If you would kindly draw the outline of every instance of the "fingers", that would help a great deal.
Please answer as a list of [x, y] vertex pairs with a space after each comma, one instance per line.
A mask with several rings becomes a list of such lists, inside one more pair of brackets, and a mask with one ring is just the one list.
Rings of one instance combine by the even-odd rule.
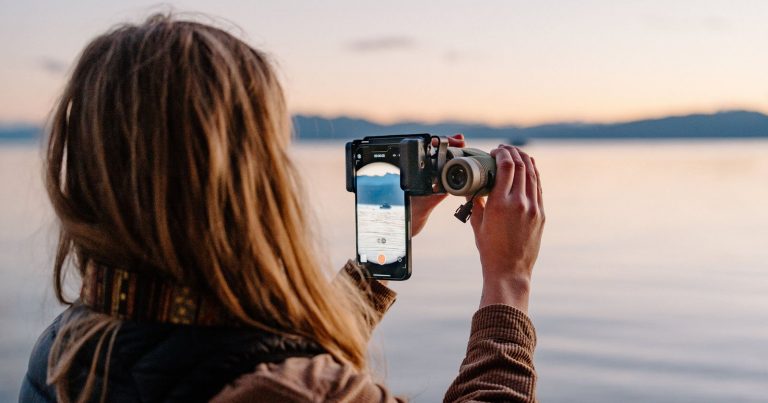
[[[447, 137], [448, 141], [448, 145], [451, 147], [457, 147], [462, 148], [466, 146], [466, 142], [463, 134], [460, 133]], [[431, 142], [431, 145], [435, 147], [438, 146], [438, 140], [434, 137]]]
[[464, 139], [457, 139], [450, 137], [448, 138], [449, 146], [452, 147], [464, 148], [466, 144]]
[[518, 149], [521, 156], [525, 165], [526, 176], [526, 182], [525, 193], [528, 199], [532, 202], [532, 206], [538, 206], [538, 192], [537, 175], [535, 171], [532, 159], [528, 154]]
[[485, 208], [485, 198], [481, 197], [477, 197], [474, 199], [472, 213], [470, 217], [470, 222], [473, 228], [474, 232], [478, 232], [483, 221], [484, 214]]
[[543, 205], [543, 201], [541, 181], [541, 177], [537, 168], [535, 159], [531, 157], [531, 160], [533, 164], [534, 171], [537, 179], [537, 201], [540, 212], [544, 213]]
[[[531, 206], [541, 206], [541, 187], [539, 182], [538, 173], [534, 160], [526, 153], [515, 147], [501, 144], [498, 148], [491, 151], [491, 155], [496, 158], [497, 168], [497, 184], [490, 194], [502, 195], [506, 196], [509, 195], [519, 201], [529, 200]], [[497, 192], [495, 188], [499, 188]]]
[[508, 150], [512, 158], [514, 165], [514, 182], [510, 190], [509, 194], [513, 196], [518, 200], [524, 200], [526, 189], [526, 166], [518, 149], [515, 147], [504, 145], [503, 147]]
[[451, 147], [456, 147], [461, 148], [465, 147], [466, 143], [464, 137], [464, 135], [460, 133], [448, 137], [448, 145]]
[[491, 156], [495, 157], [497, 171], [495, 184], [492, 189], [489, 196], [491, 198], [506, 198], [512, 188], [515, 175], [515, 163], [508, 149], [502, 146], [491, 151]]

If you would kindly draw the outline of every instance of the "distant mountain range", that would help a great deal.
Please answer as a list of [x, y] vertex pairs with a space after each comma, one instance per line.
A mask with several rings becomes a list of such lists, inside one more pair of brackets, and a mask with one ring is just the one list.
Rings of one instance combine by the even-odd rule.
[[27, 124], [16, 124], [12, 125], [0, 125], [0, 141], [34, 141], [38, 139], [42, 131], [41, 127]]
[[522, 142], [537, 139], [627, 139], [702, 138], [743, 138], [768, 137], [768, 116], [759, 112], [745, 111], [725, 111], [712, 114], [695, 114], [608, 124], [566, 123], [548, 124], [526, 127], [513, 125], [497, 127], [480, 124], [471, 124], [456, 122], [445, 122], [430, 124], [415, 122], [406, 122], [384, 125], [365, 120], [346, 117], [330, 118], [300, 115], [294, 117], [295, 132], [301, 140], [325, 140], [330, 139], [347, 140], [368, 135], [375, 135], [411, 133], [429, 133], [443, 135], [462, 133], [472, 138], [497, 138], [508, 139]]
[[[418, 122], [400, 122], [392, 124], [379, 124], [363, 119], [344, 117], [329, 118], [306, 115], [295, 115], [293, 119], [296, 134], [300, 140], [348, 140], [370, 135], [413, 133], [427, 133], [446, 135], [461, 132], [471, 138], [499, 138], [522, 142], [538, 139], [651, 139], [710, 138], [747, 138], [768, 137], [768, 116], [758, 112], [737, 110], [706, 114], [696, 114], [605, 124], [577, 123], [557, 123], [525, 127], [516, 125], [494, 126], [456, 122], [442, 122], [430, 124]], [[40, 137], [41, 127], [28, 125], [0, 126], [0, 141], [34, 141]]]

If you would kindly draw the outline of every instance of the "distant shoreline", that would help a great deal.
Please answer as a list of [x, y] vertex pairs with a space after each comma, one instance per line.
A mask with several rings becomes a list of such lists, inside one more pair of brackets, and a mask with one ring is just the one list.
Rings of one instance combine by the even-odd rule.
[[[455, 122], [422, 123], [416, 122], [401, 122], [390, 124], [380, 124], [363, 119], [344, 117], [327, 118], [318, 116], [298, 115], [293, 116], [295, 138], [301, 142], [323, 142], [346, 141], [366, 136], [411, 133], [428, 133], [439, 135], [463, 133], [470, 139], [503, 139], [508, 142], [521, 144], [533, 141], [548, 140], [665, 140], [712, 139], [757, 139], [768, 138], [768, 116], [759, 112], [747, 111], [726, 111], [710, 114], [697, 114], [665, 117], [608, 124], [572, 123], [555, 123], [526, 127], [510, 125], [501, 127]], [[42, 127], [21, 124], [13, 126], [0, 126], [0, 144], [31, 142], [37, 142], [42, 136]]]
[[[763, 137], [703, 137], [695, 138], [691, 137], [683, 138], [559, 138], [537, 139], [530, 140], [522, 147], [533, 145], [580, 144], [584, 145], [591, 144], [614, 144], [618, 145], [645, 144], [655, 143], [660, 144], [689, 144], [727, 142], [763, 142], [768, 141], [768, 136]], [[294, 145], [309, 146], [330, 146], [343, 148], [348, 139], [295, 139]], [[42, 146], [38, 137], [29, 139], [0, 139], [0, 148], [11, 147], [25, 148]], [[491, 143], [510, 143], [510, 139], [500, 138], [475, 138], [470, 135], [467, 139], [472, 142]]]
[[469, 124], [458, 122], [425, 123], [411, 122], [403, 122], [385, 125], [374, 123], [367, 120], [344, 117], [331, 118], [297, 115], [293, 119], [296, 136], [302, 140], [348, 140], [370, 135], [400, 134], [407, 133], [430, 133], [440, 135], [463, 133], [470, 139], [505, 139], [513, 143], [523, 143], [542, 140], [578, 140], [585, 139], [604, 140], [627, 139], [663, 139], [768, 138], [768, 116], [758, 112], [746, 111], [727, 111], [710, 114], [698, 114], [666, 117], [609, 124], [569, 123], [546, 124], [528, 127], [514, 126], [497, 127], [479, 124]]

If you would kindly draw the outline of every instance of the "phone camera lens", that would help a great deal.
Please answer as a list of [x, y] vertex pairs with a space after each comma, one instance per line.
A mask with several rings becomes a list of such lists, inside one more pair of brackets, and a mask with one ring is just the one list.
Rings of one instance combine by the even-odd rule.
[[448, 184], [451, 188], [456, 189], [462, 189], [466, 184], [468, 179], [467, 172], [463, 166], [459, 165], [455, 165], [451, 167], [447, 173]]

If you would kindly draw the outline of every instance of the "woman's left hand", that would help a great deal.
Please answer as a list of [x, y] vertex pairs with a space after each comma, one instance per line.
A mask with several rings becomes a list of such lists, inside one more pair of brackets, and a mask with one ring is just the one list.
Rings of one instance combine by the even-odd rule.
[[[439, 203], [447, 197], [447, 194], [432, 194], [434, 195], [418, 196], [411, 196], [411, 213], [412, 219], [411, 223], [412, 229], [412, 236], [417, 235], [423, 228], [425, 226], [431, 212]], [[451, 147], [458, 147], [462, 148], [466, 146], [463, 134], [455, 134], [455, 135], [448, 137], [449, 145]]]

